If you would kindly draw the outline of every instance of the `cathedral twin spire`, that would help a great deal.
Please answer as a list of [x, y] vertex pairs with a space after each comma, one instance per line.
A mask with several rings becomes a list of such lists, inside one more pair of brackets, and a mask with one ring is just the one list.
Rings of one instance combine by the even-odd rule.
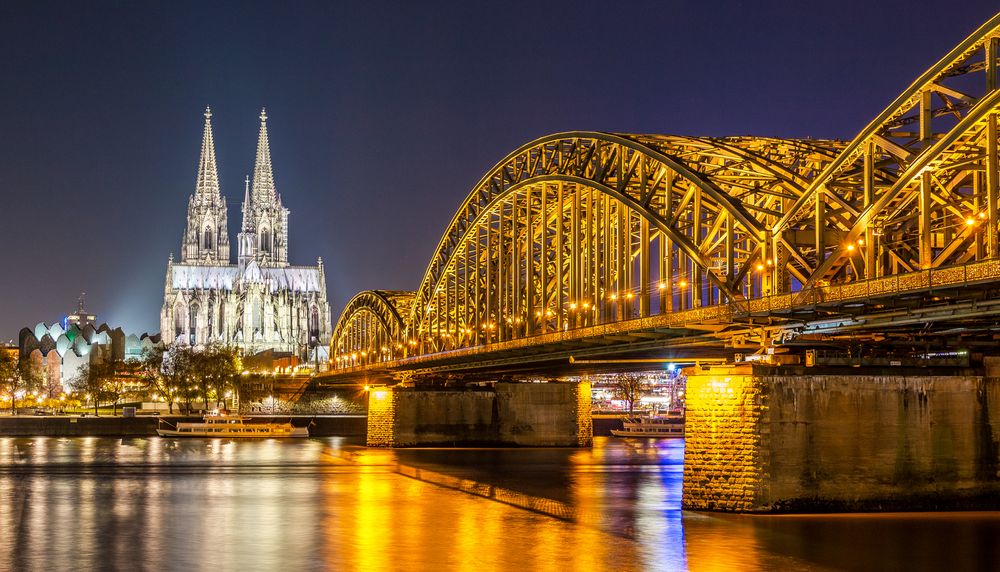
[[187, 218], [187, 224], [181, 246], [181, 264], [211, 264], [228, 263], [230, 254], [227, 221], [227, 206], [219, 185], [214, 140], [211, 122], [212, 112], [207, 106], [204, 114], [205, 120], [202, 144], [196, 180], [195, 192], [189, 199]]
[[[243, 218], [239, 240], [239, 263], [244, 266], [254, 260], [262, 266], [287, 266], [287, 230], [288, 210], [284, 208], [275, 187], [266, 122], [266, 112], [262, 110], [252, 189], [247, 179], [242, 213]], [[205, 124], [195, 192], [189, 199], [188, 220], [181, 251], [181, 264], [229, 264], [229, 244], [225, 198], [221, 195], [211, 121], [212, 111], [207, 107], [204, 114]]]
[[277, 199], [269, 147], [268, 135], [266, 122], [267, 118], [266, 111], [262, 109], [260, 116], [260, 125], [253, 180], [253, 198], [256, 202], [265, 203], [273, 202]]
[[221, 197], [217, 168], [213, 133], [211, 123], [212, 114], [209, 106], [204, 112], [205, 122], [202, 145], [197, 178], [195, 195], [198, 200], [218, 201]]

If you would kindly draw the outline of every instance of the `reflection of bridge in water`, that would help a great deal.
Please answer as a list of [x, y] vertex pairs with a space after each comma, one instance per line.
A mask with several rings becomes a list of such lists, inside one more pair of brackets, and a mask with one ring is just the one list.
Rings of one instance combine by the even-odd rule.
[[569, 356], [631, 358], [767, 353], [768, 348], [840, 350], [849, 344], [877, 342], [880, 352], [905, 354], [915, 347], [966, 348], [992, 344], [998, 307], [994, 294], [1000, 282], [997, 123], [998, 109], [996, 46], [1000, 17], [994, 17], [925, 72], [851, 141], [741, 137], [720, 138], [580, 132], [553, 134], [527, 144], [506, 156], [477, 183], [448, 226], [415, 292], [365, 291], [353, 297], [341, 316], [331, 343], [332, 379], [393, 374], [520, 370], [557, 373], [567, 367]]

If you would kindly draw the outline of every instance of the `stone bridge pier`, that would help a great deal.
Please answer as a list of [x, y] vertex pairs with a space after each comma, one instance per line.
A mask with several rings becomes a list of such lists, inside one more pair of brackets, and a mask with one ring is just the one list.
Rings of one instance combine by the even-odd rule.
[[367, 445], [379, 447], [399, 447], [445, 445], [488, 445], [588, 447], [592, 444], [591, 383], [517, 383], [497, 382], [484, 387], [452, 388], [412, 387], [374, 387], [369, 394]]
[[816, 368], [778, 370], [745, 365], [695, 368], [688, 370], [686, 443], [683, 482], [683, 509], [737, 512], [793, 512], [988, 509], [1000, 509], [1000, 377], [965, 375], [932, 375], [861, 370], [820, 371]]

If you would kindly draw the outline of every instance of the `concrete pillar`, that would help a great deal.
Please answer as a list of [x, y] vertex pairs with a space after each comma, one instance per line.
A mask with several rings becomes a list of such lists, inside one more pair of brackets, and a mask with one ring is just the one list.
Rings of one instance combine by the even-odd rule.
[[682, 504], [685, 509], [739, 512], [783, 512], [978, 509], [1000, 508], [1000, 378], [973, 376], [916, 375], [872, 370], [818, 375], [804, 369], [773, 375], [770, 369], [732, 366], [688, 371], [686, 441]]
[[412, 387], [373, 388], [369, 393], [367, 445], [371, 447], [401, 447], [427, 445], [470, 445], [565, 446], [588, 447], [592, 444], [591, 389], [589, 382], [576, 383], [496, 383], [491, 387], [447, 390]]

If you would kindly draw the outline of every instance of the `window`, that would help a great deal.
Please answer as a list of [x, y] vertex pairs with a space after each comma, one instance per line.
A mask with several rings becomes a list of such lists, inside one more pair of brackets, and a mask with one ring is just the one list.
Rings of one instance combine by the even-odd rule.
[[190, 336], [190, 344], [194, 346], [197, 342], [198, 314], [198, 308], [197, 304], [192, 304], [190, 307], [189, 326]]
[[214, 300], [209, 300], [208, 304], [207, 319], [207, 326], [206, 337], [207, 339], [212, 337], [214, 332], [213, 333], [214, 309]]
[[211, 250], [213, 247], [213, 233], [211, 227], [206, 227], [203, 234], [203, 249], [207, 250]]
[[220, 301], [219, 305], [218, 320], [218, 330], [220, 338], [225, 342], [225, 305], [224, 301]]
[[266, 228], [261, 230], [260, 239], [260, 246], [261, 252], [266, 253], [270, 253], [272, 246], [271, 234]]
[[263, 300], [257, 299], [252, 302], [252, 327], [254, 331], [263, 331]]
[[311, 311], [309, 323], [310, 336], [312, 341], [318, 342], [319, 338], [319, 320], [318, 307], [313, 306]]
[[174, 309], [175, 333], [175, 339], [180, 336], [184, 334], [184, 317], [185, 312], [183, 306], [179, 303]]

